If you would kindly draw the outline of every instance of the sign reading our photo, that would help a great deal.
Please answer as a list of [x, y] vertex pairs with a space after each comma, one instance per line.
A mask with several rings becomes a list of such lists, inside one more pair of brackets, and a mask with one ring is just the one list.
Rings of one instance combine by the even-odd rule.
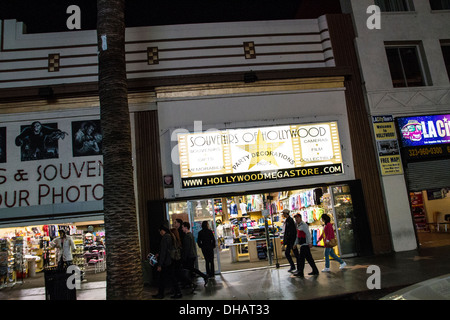
[[180, 169], [182, 184], [182, 188], [189, 188], [289, 178], [330, 174], [342, 174], [343, 170], [337, 122], [301, 125], [286, 125], [282, 126], [224, 130], [178, 135], [178, 145], [180, 160]]
[[78, 118], [64, 118], [48, 121], [44, 120], [9, 122], [5, 124], [0, 124], [0, 217], [2, 209], [49, 205], [74, 204], [74, 211], [78, 210], [77, 202], [101, 201], [103, 197], [103, 174], [102, 137], [99, 119], [88, 119]]

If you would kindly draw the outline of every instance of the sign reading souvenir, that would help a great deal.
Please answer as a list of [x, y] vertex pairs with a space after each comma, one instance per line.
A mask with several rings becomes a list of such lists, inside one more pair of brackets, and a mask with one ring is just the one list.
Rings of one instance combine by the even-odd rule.
[[429, 116], [420, 116], [397, 118], [397, 123], [399, 131], [402, 135], [400, 140], [402, 148], [402, 155], [407, 160], [421, 160], [448, 157], [450, 156], [450, 115], [433, 115]]
[[387, 175], [402, 174], [403, 172], [399, 149], [393, 116], [389, 115], [383, 116], [373, 116], [372, 118], [375, 137], [376, 140], [380, 166], [382, 175]]
[[180, 168], [182, 188], [190, 188], [271, 180], [343, 173], [343, 169], [337, 122], [301, 125], [287, 125], [283, 126], [209, 131], [198, 133], [178, 134], [178, 145], [180, 160]]
[[102, 144], [103, 139], [99, 119], [62, 118], [49, 121], [43, 120], [0, 123], [0, 215], [6, 210], [15, 208], [52, 205], [67, 205], [72, 204], [79, 207], [81, 202], [100, 202], [103, 198], [103, 167]]

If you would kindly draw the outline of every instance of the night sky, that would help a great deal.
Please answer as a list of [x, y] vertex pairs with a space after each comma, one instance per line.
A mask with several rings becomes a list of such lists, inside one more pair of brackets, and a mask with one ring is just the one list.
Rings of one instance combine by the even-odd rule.
[[[189, 0], [127, 0], [125, 10], [127, 27], [178, 24], [215, 22], [238, 21], [265, 20], [290, 19], [294, 18], [301, 0]], [[0, 19], [14, 19], [25, 22], [29, 33], [67, 31], [66, 21], [70, 15], [66, 13], [68, 5], [78, 5], [81, 10], [81, 30], [96, 29], [96, 0], [36, 0], [32, 1], [14, 0], [0, 0]]]
[[[198, 23], [244, 21], [273, 20], [303, 18], [315, 18], [324, 12], [335, 12], [340, 10], [339, 0], [127, 0], [125, 11], [126, 27]], [[67, 31], [66, 22], [70, 15], [65, 12], [70, 5], [78, 5], [81, 10], [81, 30], [96, 30], [96, 0], [0, 0], [0, 19], [14, 19], [24, 22], [27, 26], [27, 33], [34, 33]]]

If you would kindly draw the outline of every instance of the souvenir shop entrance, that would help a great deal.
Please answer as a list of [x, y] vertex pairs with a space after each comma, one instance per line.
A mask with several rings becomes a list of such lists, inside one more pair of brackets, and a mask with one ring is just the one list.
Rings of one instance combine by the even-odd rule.
[[74, 240], [75, 248], [72, 252], [73, 259], [72, 263], [80, 267], [82, 281], [101, 281], [106, 279], [106, 262], [105, 255], [106, 249], [104, 244], [105, 236], [104, 222], [100, 220], [94, 221], [64, 222], [53, 224], [34, 223], [33, 225], [11, 226], [0, 228], [0, 289], [21, 285], [20, 288], [45, 287], [44, 272], [45, 268], [54, 268], [58, 265], [59, 249], [54, 246], [54, 240], [60, 236], [59, 230], [65, 230], [66, 234]]
[[[215, 273], [287, 264], [283, 243], [284, 227], [283, 209], [289, 209], [292, 217], [298, 213], [302, 215], [302, 220], [309, 224], [313, 245], [311, 251], [315, 260], [322, 260], [324, 242], [318, 240], [323, 230], [322, 214], [328, 214], [335, 228], [338, 241], [335, 251], [340, 256], [349, 257], [358, 255], [360, 249], [357, 244], [357, 230], [354, 226], [356, 216], [365, 216], [365, 212], [355, 212], [351, 189], [349, 184], [336, 184], [283, 190], [279, 191], [267, 191], [249, 194], [214, 196], [208, 198], [168, 202], [166, 206], [170, 226], [173, 227], [175, 219], [179, 219], [190, 222], [193, 235], [196, 241], [203, 221], [207, 221], [216, 238], [215, 263]], [[205, 265], [201, 251], [198, 247], [199, 268], [204, 271]]]

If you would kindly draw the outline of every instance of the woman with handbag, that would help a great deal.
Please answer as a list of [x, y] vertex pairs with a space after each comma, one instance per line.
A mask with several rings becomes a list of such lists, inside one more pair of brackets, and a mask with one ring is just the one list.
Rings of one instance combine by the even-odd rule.
[[330, 217], [324, 213], [321, 218], [325, 225], [323, 232], [320, 236], [317, 241], [324, 239], [325, 247], [325, 253], [324, 251], [325, 259], [325, 267], [321, 272], [330, 272], [329, 265], [330, 267], [330, 256], [332, 257], [340, 263], [340, 269], [346, 268], [346, 263], [340, 258], [335, 254], [333, 247], [337, 245], [337, 240], [334, 231], [333, 226], [330, 221], [331, 221]]

